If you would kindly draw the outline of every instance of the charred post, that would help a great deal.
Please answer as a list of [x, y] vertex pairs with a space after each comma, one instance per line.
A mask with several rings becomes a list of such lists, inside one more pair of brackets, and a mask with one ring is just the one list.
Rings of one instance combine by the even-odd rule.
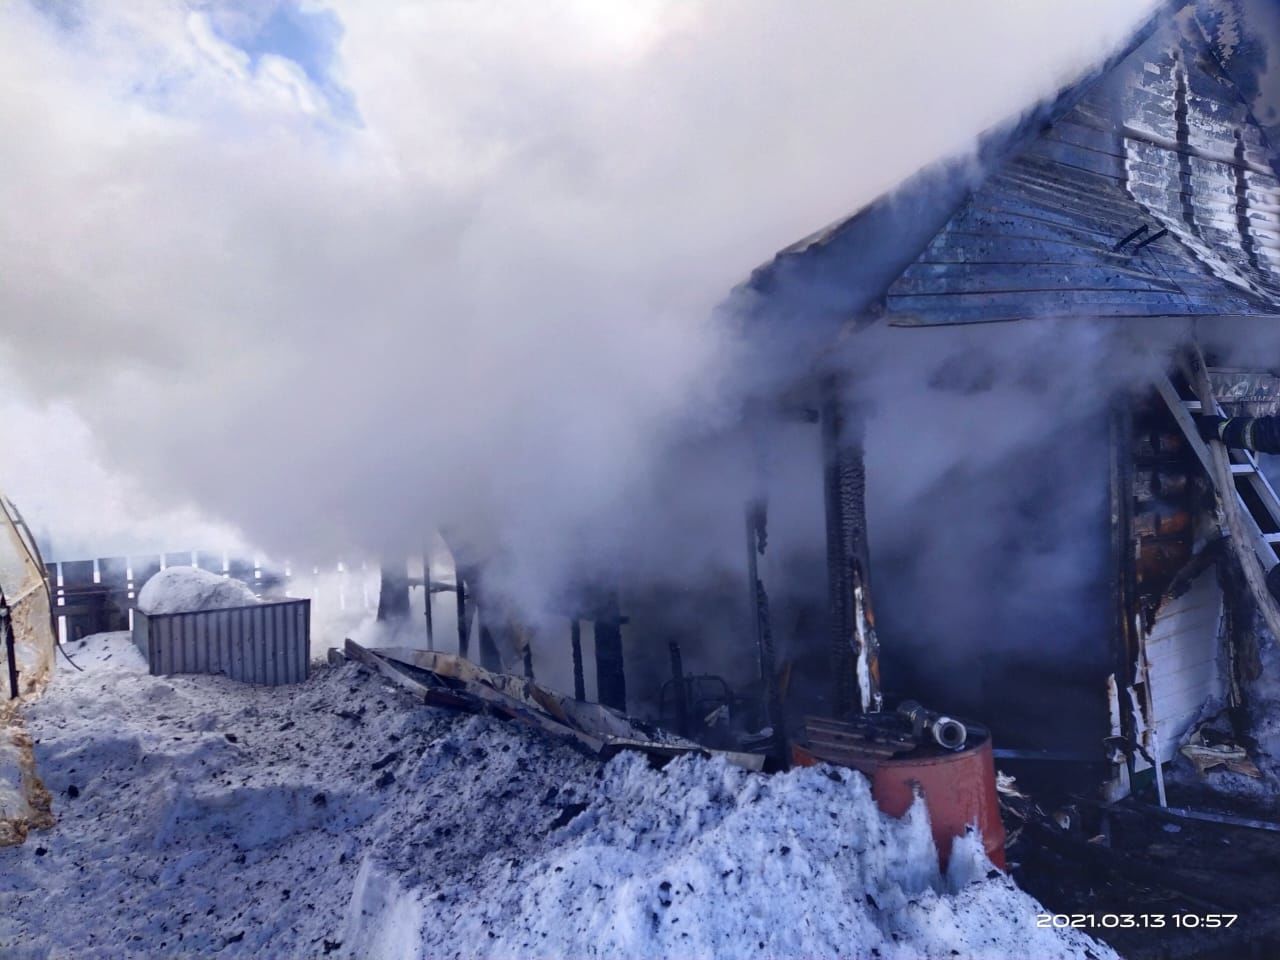
[[7, 669], [10, 693], [10, 699], [16, 699], [19, 694], [19, 685], [14, 635], [9, 607], [3, 591], [0, 589], [0, 634], [3, 638], [7, 662]]
[[408, 618], [410, 609], [409, 602], [409, 582], [405, 560], [390, 564], [384, 562], [380, 568], [380, 583], [378, 608], [376, 617], [378, 621], [384, 621]]
[[[1124, 744], [1131, 744], [1135, 736], [1132, 712], [1122, 707], [1121, 691], [1133, 683], [1133, 666], [1138, 656], [1137, 616], [1136, 545], [1133, 532], [1133, 520], [1135, 492], [1134, 445], [1134, 419], [1131, 399], [1126, 396], [1112, 404], [1109, 421], [1111, 443], [1109, 469], [1110, 518], [1112, 566], [1111, 580], [1113, 681], [1109, 686], [1109, 696], [1113, 702], [1115, 733]], [[1116, 775], [1127, 781], [1128, 769]], [[1148, 473], [1153, 477], [1160, 475], [1153, 470]], [[1120, 756], [1110, 758], [1120, 762]]]
[[503, 672], [502, 658], [493, 631], [493, 625], [490, 621], [492, 614], [487, 603], [482, 597], [475, 605], [475, 614], [478, 624], [478, 632], [480, 664], [484, 669], [497, 673]]
[[470, 625], [468, 619], [467, 590], [462, 569], [458, 567], [456, 571], [456, 599], [458, 642], [458, 655], [463, 658], [468, 658]]
[[772, 636], [767, 592], [759, 571], [758, 558], [764, 554], [767, 542], [767, 505], [762, 499], [748, 504], [746, 511], [746, 525], [748, 556], [748, 574], [754, 626], [759, 662], [762, 698], [769, 726], [772, 730], [772, 752], [785, 766], [788, 753], [787, 738], [784, 727], [784, 720], [777, 678], [776, 660]]
[[863, 425], [860, 419], [850, 417], [840, 396], [839, 383], [832, 377], [823, 383], [822, 429], [832, 670], [834, 682], [832, 711], [837, 717], [853, 712], [877, 712], [881, 705], [878, 648], [867, 573], [869, 566], [865, 505], [865, 472], [863, 460]]
[[672, 678], [675, 695], [675, 707], [677, 723], [677, 732], [682, 736], [688, 736], [688, 702], [680, 648], [678, 643], [673, 640], [669, 644]]
[[581, 644], [581, 621], [575, 617], [571, 622], [571, 641], [574, 683], [574, 695], [576, 700], [581, 701], [585, 700], [585, 686], [583, 660]]
[[424, 550], [423, 565], [424, 611], [427, 646], [428, 651], [434, 651], [434, 632], [432, 602], [434, 585], [431, 578], [431, 564], [429, 552]]
[[616, 593], [610, 593], [599, 609], [594, 620], [594, 632], [597, 675], [597, 697], [599, 703], [622, 711], [626, 710], [626, 690], [621, 628], [624, 621], [620, 614]]

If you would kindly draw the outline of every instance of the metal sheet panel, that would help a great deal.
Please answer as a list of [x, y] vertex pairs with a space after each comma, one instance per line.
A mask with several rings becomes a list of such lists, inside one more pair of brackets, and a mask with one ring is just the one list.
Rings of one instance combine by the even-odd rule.
[[269, 685], [300, 682], [309, 676], [309, 643], [310, 600], [296, 599], [227, 609], [156, 615], [136, 614], [133, 640], [147, 657], [152, 674], [195, 673], [222, 673], [240, 681]]
[[1224, 598], [1212, 568], [1200, 576], [1186, 594], [1165, 604], [1157, 614], [1152, 630], [1144, 642], [1147, 661], [1151, 700], [1151, 722], [1158, 730], [1161, 762], [1172, 760], [1182, 740], [1208, 699], [1224, 695], [1224, 680], [1220, 654], [1220, 627]]

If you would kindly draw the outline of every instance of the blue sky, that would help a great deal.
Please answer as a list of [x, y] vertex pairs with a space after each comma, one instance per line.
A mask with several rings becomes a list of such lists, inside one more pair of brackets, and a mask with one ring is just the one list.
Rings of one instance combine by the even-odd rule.
[[[319, 95], [325, 99], [334, 118], [344, 123], [363, 125], [354, 96], [336, 77], [339, 47], [344, 34], [343, 23], [334, 11], [307, 0], [178, 0], [191, 11], [205, 15], [214, 34], [218, 39], [244, 52], [255, 70], [264, 57], [272, 55], [288, 59], [299, 66]], [[73, 35], [83, 27], [86, 16], [92, 13], [81, 0], [29, 0], [34, 7], [61, 30]]]
[[[298, 64], [315, 87], [327, 100], [335, 117], [350, 122], [359, 123], [359, 115], [352, 94], [334, 78], [334, 69], [344, 29], [340, 19], [332, 10], [291, 0], [282, 0], [270, 6], [260, 3], [232, 3], [212, 4], [207, 8], [214, 31], [219, 38], [246, 52], [255, 68], [263, 56], [272, 55], [286, 58]], [[264, 7], [270, 9], [266, 16], [261, 15]]]

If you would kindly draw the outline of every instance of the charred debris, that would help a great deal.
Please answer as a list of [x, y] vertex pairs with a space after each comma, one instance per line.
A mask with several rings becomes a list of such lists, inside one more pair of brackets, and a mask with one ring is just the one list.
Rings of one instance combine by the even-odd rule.
[[[740, 640], [732, 669], [710, 670], [695, 643], [703, 622], [673, 624], [653, 612], [674, 599], [623, 581], [595, 586], [566, 614], [574, 696], [555, 695], [534, 680], [534, 634], [486, 596], [482, 561], [460, 557], [455, 583], [420, 579], [428, 595], [454, 593], [460, 654], [348, 647], [346, 653], [438, 703], [497, 712], [571, 738], [598, 755], [629, 747], [662, 758], [690, 750], [724, 751], [733, 761], [768, 769], [824, 761], [865, 771], [883, 808], [899, 814], [922, 789], [944, 861], [952, 838], [978, 822], [992, 857], [1056, 912], [1239, 913], [1235, 933], [1092, 931], [1141, 956], [1201, 956], [1280, 943], [1274, 912], [1280, 873], [1248, 850], [1279, 843], [1276, 790], [1280, 771], [1280, 500], [1265, 473], [1265, 456], [1280, 452], [1280, 359], [1259, 347], [1280, 320], [1280, 155], [1260, 121], [1259, 46], [1220, 42], [1226, 21], [1249, 36], [1242, 3], [1168, 3], [1097, 71], [979, 142], [976, 158], [930, 167], [869, 207], [782, 251], [732, 294], [728, 306], [753, 344], [760, 375], [741, 430], [763, 464], [778, 430], [809, 432], [823, 533], [785, 559], [804, 576], [771, 582], [771, 507], [778, 494], [763, 467], [742, 512], [743, 562], [731, 623]], [[909, 353], [957, 328], [996, 323], [1010, 332], [1023, 324], [1105, 324], [1102, 350], [1145, 354], [1099, 387], [1088, 411], [1044, 424], [1043, 437], [981, 472], [957, 463], [930, 492], [936, 517], [951, 529], [968, 530], [965, 511], [1008, 483], [1009, 519], [997, 566], [973, 538], [949, 537], [944, 569], [975, 573], [987, 613], [948, 619], [946, 596], [930, 596], [931, 537], [889, 552], [879, 547], [872, 491], [895, 480], [873, 475], [875, 424], [895, 403], [860, 389], [866, 341]], [[1024, 483], [1019, 464], [1058, 456], [1048, 489], [1086, 492], [1057, 566], [1052, 497], [1022, 509], [1017, 498], [1044, 485], [1044, 471]], [[1052, 604], [1026, 605], [1011, 587], [1033, 567]], [[984, 390], [981, 373], [961, 369], [967, 395]], [[626, 716], [639, 703], [653, 724]], [[426, 604], [429, 648], [438, 633]], [[973, 446], [990, 435], [973, 422]], [[598, 705], [585, 702], [592, 673]]]

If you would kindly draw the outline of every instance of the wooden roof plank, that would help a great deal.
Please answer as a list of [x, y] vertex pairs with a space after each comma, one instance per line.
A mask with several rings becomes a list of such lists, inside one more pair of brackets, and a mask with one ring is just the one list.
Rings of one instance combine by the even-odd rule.
[[[1274, 175], [1275, 159], [1237, 89], [1211, 61], [1202, 36], [1165, 11], [1102, 74], [1062, 96], [1048, 110], [1013, 127], [1002, 147], [983, 146], [984, 176], [963, 195], [947, 194], [948, 207], [925, 230], [910, 234], [911, 247], [894, 254], [896, 277], [882, 277], [861, 303], [879, 303], [890, 324], [964, 323], [1048, 316], [1145, 317], [1280, 316], [1280, 185]], [[823, 285], [839, 279], [842, 260], [884, 259], [885, 223], [854, 216], [795, 256], [816, 257]], [[841, 241], [833, 255], [820, 255], [828, 236]], [[929, 194], [916, 179], [912, 197], [928, 200]], [[849, 267], [851, 280], [866, 273]]]
[[1177, 294], [1184, 293], [1176, 285], [1151, 274], [1117, 269], [1100, 270], [1096, 264], [1014, 264], [992, 263], [936, 264], [916, 262], [894, 283], [894, 293], [900, 295], [919, 293], [958, 291], [968, 292], [1037, 289], [1067, 289], [1096, 288]]

